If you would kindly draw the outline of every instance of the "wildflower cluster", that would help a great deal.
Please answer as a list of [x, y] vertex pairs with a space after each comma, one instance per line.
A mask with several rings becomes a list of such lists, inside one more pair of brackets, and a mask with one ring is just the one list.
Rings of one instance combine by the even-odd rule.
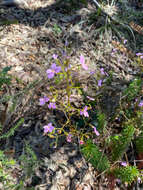
[[[121, 161], [126, 150], [133, 138], [135, 133], [135, 129], [134, 125], [136, 126], [141, 123], [133, 118], [132, 120], [134, 123], [130, 122], [130, 117], [134, 115], [128, 113], [128, 109], [126, 109], [126, 104], [121, 103], [123, 116], [125, 117], [125, 120], [123, 119], [123, 130], [118, 134], [114, 136], [110, 135], [109, 138], [111, 140], [108, 148], [110, 148], [111, 152], [109, 156], [106, 155], [106, 151], [101, 153], [101, 148], [98, 141], [107, 131], [107, 124], [106, 115], [98, 108], [99, 104], [98, 103], [100, 99], [97, 99], [85, 93], [88, 88], [77, 85], [73, 82], [72, 72], [75, 71], [75, 67], [70, 64], [70, 60], [67, 56], [65, 50], [61, 60], [55, 53], [53, 56], [54, 63], [46, 70], [48, 80], [53, 80], [60, 90], [58, 91], [55, 86], [50, 86], [46, 95], [39, 99], [39, 105], [47, 107], [48, 110], [51, 111], [55, 110], [55, 114], [59, 110], [64, 113], [65, 119], [61, 118], [60, 122], [49, 121], [43, 126], [44, 134], [52, 138], [55, 138], [56, 143], [59, 136], [65, 136], [66, 141], [70, 143], [77, 139], [85, 159], [89, 160], [90, 162], [97, 170], [102, 172], [106, 170], [110, 170], [111, 164], [116, 162], [119, 164], [116, 164], [117, 168], [113, 172], [116, 177], [122, 181], [129, 174], [130, 176], [124, 181], [131, 182], [136, 178], [141, 181], [139, 173], [137, 168], [132, 167], [129, 162]], [[142, 83], [140, 79], [135, 79], [123, 93], [123, 97], [126, 97], [126, 100], [131, 102], [132, 106], [134, 105], [139, 111], [139, 115], [142, 110], [143, 104], [143, 100], [139, 96], [139, 91], [140, 93]], [[89, 65], [87, 64], [84, 56], [80, 55], [78, 67], [76, 65], [76, 69], [82, 69], [89, 73], [93, 76], [96, 72], [96, 87], [97, 91], [101, 88], [103, 88], [109, 76], [110, 77], [103, 67], [96, 71], [90, 71]], [[75, 105], [72, 101], [73, 94], [75, 97], [75, 92], [78, 93], [84, 97], [82, 104]], [[142, 60], [142, 53], [137, 54]], [[60, 84], [64, 84], [64, 88], [60, 88]], [[120, 115], [118, 115], [119, 119], [117, 120], [122, 122], [120, 119]], [[136, 174], [132, 175], [135, 170]], [[126, 122], [126, 118], [128, 118], [128, 122]], [[124, 40], [124, 45], [126, 42]], [[123, 170], [124, 176], [122, 173]]]
[[48, 123], [50, 124], [44, 126], [43, 129], [44, 127], [44, 133], [51, 132], [54, 130], [54, 125], [53, 127], [52, 123]]
[[[67, 125], [70, 130], [70, 125], [72, 125], [70, 120], [72, 115], [73, 114], [77, 113], [84, 121], [87, 117], [87, 120], [90, 116], [89, 111], [91, 109], [90, 105], [86, 105], [82, 108], [76, 108], [70, 105], [70, 97], [72, 93], [72, 89], [75, 88], [73, 84], [72, 79], [70, 74], [73, 68], [72, 67], [70, 64], [68, 59], [64, 52], [64, 56], [65, 60], [60, 61], [58, 58], [58, 55], [54, 54], [53, 57], [55, 63], [52, 63], [52, 64], [48, 70], [47, 68], [46, 74], [47, 72], [47, 77], [48, 79], [52, 79], [55, 77], [60, 78], [60, 76], [64, 77], [62, 80], [64, 79], [67, 83], [66, 89], [66, 93], [68, 98], [68, 103], [67, 105], [63, 104], [60, 101], [60, 107], [56, 105], [56, 98], [55, 101], [51, 100], [49, 97], [45, 96], [39, 99], [39, 105], [41, 106], [45, 106], [43, 105], [47, 104], [47, 108], [52, 109], [61, 109], [61, 105], [62, 105], [62, 109], [66, 109], [67, 114], [68, 118], [68, 122], [67, 120], [68, 125], [64, 124], [63, 125], [64, 127], [59, 128], [55, 127], [54, 126], [52, 122], [50, 122], [42, 128], [44, 128], [44, 133], [45, 135], [56, 134], [62, 134], [66, 135], [66, 139], [68, 143], [72, 142], [73, 139], [76, 135], [79, 139], [79, 144], [82, 145], [84, 144], [85, 139], [86, 135], [83, 133], [76, 132], [76, 129], [74, 132], [70, 131], [71, 132], [66, 132], [65, 125], [66, 127]], [[82, 68], [83, 69], [88, 71], [89, 69], [87, 64], [86, 63], [85, 58], [82, 54], [80, 57], [80, 64]], [[96, 127], [92, 125], [91, 126], [93, 129], [93, 134], [95, 134], [97, 136], [101, 135], [100, 134], [98, 131], [97, 127]], [[104, 68], [101, 68], [100, 71], [100, 75], [103, 76], [107, 75], [107, 74], [104, 70]], [[98, 86], [100, 87], [102, 84], [103, 80], [101, 79], [99, 80], [98, 81]], [[95, 101], [95, 99], [89, 96], [87, 96], [87, 99], [91, 101]]]
[[42, 106], [46, 104], [44, 103], [49, 103], [48, 106], [49, 109], [56, 109], [56, 103], [54, 102], [50, 102], [50, 99], [48, 97], [44, 96], [44, 97], [39, 99], [39, 103], [41, 107]]

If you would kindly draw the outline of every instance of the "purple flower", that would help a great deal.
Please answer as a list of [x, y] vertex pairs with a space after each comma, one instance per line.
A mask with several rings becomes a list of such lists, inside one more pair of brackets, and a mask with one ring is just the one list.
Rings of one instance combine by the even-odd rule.
[[67, 58], [67, 55], [66, 51], [63, 50], [62, 52], [62, 56], [65, 58]]
[[72, 138], [72, 134], [68, 134], [68, 136], [66, 138], [67, 142], [71, 142], [72, 141], [71, 136]]
[[104, 70], [104, 68], [101, 68], [100, 71], [102, 75], [104, 75], [108, 76], [108, 75]]
[[49, 98], [45, 96], [43, 97], [45, 98], [40, 98], [39, 100], [40, 102], [41, 107], [42, 106], [47, 102], [49, 101]]
[[49, 109], [56, 109], [56, 104], [51, 102], [50, 102], [48, 106]]
[[114, 47], [112, 51], [115, 52], [118, 50], [115, 48]]
[[136, 53], [136, 56], [142, 56], [143, 54], [143, 53]]
[[90, 71], [91, 76], [92, 75], [95, 74], [95, 71]]
[[140, 56], [140, 59], [143, 59], [143, 53], [136, 53], [137, 56]]
[[105, 75], [104, 68], [101, 68], [100, 71], [102, 75]]
[[94, 129], [94, 133], [98, 136], [101, 134], [97, 131], [96, 127], [92, 128]]
[[45, 99], [44, 98], [40, 98], [39, 101], [40, 101], [40, 105], [43, 106], [45, 103]]
[[117, 50], [118, 49], [114, 48], [111, 53], [111, 56], [114, 57], [115, 57], [115, 52], [116, 54]]
[[55, 129], [54, 128], [52, 124], [53, 123], [49, 123], [49, 124], [44, 126], [43, 129], [44, 127], [44, 133], [51, 132]]
[[139, 176], [137, 179], [138, 183], [141, 183], [141, 178]]
[[51, 68], [46, 71], [47, 74], [49, 79], [53, 78], [55, 75], [55, 74], [60, 72], [61, 71], [61, 67], [60, 66], [56, 66], [56, 65], [54, 62], [51, 66]]
[[87, 111], [87, 108], [89, 107], [85, 106], [83, 110], [80, 111], [80, 115], [84, 115], [85, 117], [89, 117], [89, 115]]
[[123, 42], [125, 45], [127, 42], [126, 38]]
[[141, 101], [138, 106], [141, 107], [143, 106], [143, 101]]
[[125, 162], [121, 162], [121, 165], [125, 167], [127, 166], [127, 163]]
[[53, 54], [52, 58], [53, 56], [53, 59], [57, 59], [58, 55], [57, 54]]
[[121, 180], [117, 178], [116, 181], [119, 185], [121, 182]]
[[81, 64], [85, 64], [85, 59], [83, 55], [81, 55], [80, 58], [80, 62]]
[[101, 87], [102, 83], [102, 79], [98, 80], [98, 86]]
[[85, 63], [85, 59], [83, 55], [81, 55], [80, 58], [80, 62], [83, 68], [83, 69], [88, 70], [88, 68], [86, 64]]
[[84, 143], [83, 139], [82, 141], [81, 139], [79, 142], [80, 145], [83, 145]]
[[44, 96], [44, 98], [45, 102], [49, 102], [50, 99], [48, 97]]
[[65, 44], [65, 46], [68, 46], [68, 41], [66, 39]]

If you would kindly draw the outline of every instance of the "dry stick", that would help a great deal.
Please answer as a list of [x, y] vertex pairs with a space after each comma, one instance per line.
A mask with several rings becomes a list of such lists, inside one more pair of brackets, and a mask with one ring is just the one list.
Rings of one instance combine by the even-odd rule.
[[124, 154], [126, 159], [126, 161], [129, 165], [129, 160], [128, 159], [126, 151]]

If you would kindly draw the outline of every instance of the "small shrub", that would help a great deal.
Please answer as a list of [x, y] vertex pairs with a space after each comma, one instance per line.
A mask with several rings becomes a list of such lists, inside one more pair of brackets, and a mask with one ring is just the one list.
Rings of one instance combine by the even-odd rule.
[[108, 159], [105, 154], [101, 152], [97, 146], [97, 145], [94, 144], [90, 141], [88, 141], [81, 149], [81, 151], [88, 162], [89, 161], [98, 171], [102, 172], [110, 168], [110, 164]]
[[138, 153], [143, 153], [143, 132], [136, 138], [135, 143], [137, 150]]
[[118, 138], [112, 138], [112, 146], [111, 144], [112, 150], [112, 159], [113, 161], [117, 161], [117, 160], [121, 159], [121, 158], [125, 152], [127, 148], [133, 137], [135, 130], [133, 126], [131, 125], [130, 125], [126, 127], [122, 130], [121, 135], [118, 136]]
[[138, 94], [141, 90], [142, 80], [139, 78], [137, 78], [133, 80], [130, 84], [128, 88], [126, 89], [125, 90], [123, 94], [124, 95], [126, 96], [128, 101], [130, 101], [134, 99]]
[[2, 185], [4, 189], [12, 189], [10, 188], [15, 187], [15, 183], [11, 175], [11, 173], [10, 173], [12, 168], [15, 164], [15, 160], [11, 159], [8, 159], [5, 155], [3, 151], [0, 151], [0, 182]]
[[112, 171], [114, 174], [116, 178], [118, 178], [123, 182], [128, 182], [126, 183], [130, 184], [136, 180], [138, 179], [136, 178], [138, 178], [140, 174], [138, 169], [134, 166], [125, 166], [127, 167], [123, 167], [117, 168]]
[[39, 162], [38, 161], [37, 157], [34, 152], [27, 143], [26, 145], [25, 149], [25, 153], [22, 155], [21, 155], [19, 159], [21, 163], [21, 167], [23, 170], [24, 171], [23, 180], [33, 176], [34, 172], [35, 172], [35, 168], [37, 167]]

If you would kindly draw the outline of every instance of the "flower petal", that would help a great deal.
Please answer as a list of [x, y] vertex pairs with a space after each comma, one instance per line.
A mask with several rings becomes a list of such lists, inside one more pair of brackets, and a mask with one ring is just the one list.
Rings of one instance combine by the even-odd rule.
[[57, 59], [58, 55], [57, 54], [53, 54], [53, 59]]
[[85, 59], [83, 55], [81, 55], [80, 58], [80, 63], [83, 64], [85, 63]]
[[125, 162], [121, 162], [121, 165], [125, 167], [127, 166], [127, 163]]
[[98, 137], [100, 135], [95, 126], [94, 128], [94, 132]]
[[102, 85], [102, 80], [98, 80], [98, 86], [101, 87]]
[[141, 101], [138, 106], [141, 107], [143, 106], [143, 101]]
[[45, 103], [45, 99], [44, 98], [40, 98], [39, 101], [40, 101], [40, 105], [43, 106]]

